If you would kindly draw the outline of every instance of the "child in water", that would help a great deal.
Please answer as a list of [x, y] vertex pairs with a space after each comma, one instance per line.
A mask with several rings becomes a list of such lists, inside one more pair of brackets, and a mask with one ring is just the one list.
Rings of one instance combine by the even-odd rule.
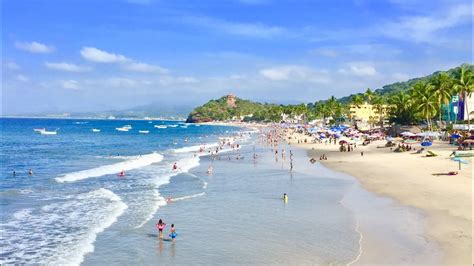
[[163, 229], [165, 228], [166, 224], [165, 222], [164, 224], [161, 218], [158, 223], [157, 222], [156, 226], [159, 231], [159, 238], [163, 238]]
[[172, 224], [171, 227], [169, 236], [171, 237], [174, 242], [177, 235], [176, 230], [174, 226], [174, 224]]

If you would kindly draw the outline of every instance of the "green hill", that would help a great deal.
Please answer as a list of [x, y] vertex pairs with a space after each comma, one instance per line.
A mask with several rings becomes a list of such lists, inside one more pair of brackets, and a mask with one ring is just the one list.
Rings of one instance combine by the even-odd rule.
[[[386, 85], [381, 88], [375, 90], [374, 93], [381, 95], [386, 95], [390, 94], [409, 89], [411, 87], [417, 82], [422, 81], [428, 82], [432, 78], [437, 75], [444, 72], [448, 73], [453, 78], [455, 73], [463, 66], [469, 69], [474, 70], [474, 65], [468, 64], [463, 64], [461, 66], [444, 71], [439, 71], [435, 72], [430, 75], [418, 78], [414, 78], [404, 82], [397, 82], [392, 84]], [[363, 93], [353, 94], [337, 99], [342, 103], [348, 103], [354, 95], [362, 95]]]
[[219, 121], [230, 120], [234, 118], [238, 118], [242, 116], [252, 116], [256, 114], [261, 113], [266, 109], [266, 105], [251, 101], [238, 98], [231, 95], [227, 95], [216, 100], [211, 100], [205, 104], [201, 106], [194, 109], [189, 115], [186, 122], [193, 123], [197, 123], [215, 121]]

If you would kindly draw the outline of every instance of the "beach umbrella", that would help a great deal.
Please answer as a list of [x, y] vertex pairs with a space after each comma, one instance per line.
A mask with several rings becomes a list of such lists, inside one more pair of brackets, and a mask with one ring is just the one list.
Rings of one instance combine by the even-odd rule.
[[345, 144], [348, 142], [346, 140], [343, 140], [339, 141], [339, 143], [340, 145]]
[[468, 164], [468, 163], [467, 161], [463, 159], [458, 157], [454, 157], [453, 159], [452, 157], [452, 160], [459, 163], [459, 170], [461, 170], [461, 164]]
[[432, 144], [432, 142], [426, 141], [424, 142], [423, 143], [422, 141], [421, 146], [426, 147], [433, 145]]
[[458, 134], [453, 134], [449, 137], [456, 139], [462, 137]]

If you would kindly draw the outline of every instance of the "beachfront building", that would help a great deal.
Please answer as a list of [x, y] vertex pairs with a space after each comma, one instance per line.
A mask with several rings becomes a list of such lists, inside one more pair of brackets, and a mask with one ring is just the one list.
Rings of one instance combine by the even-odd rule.
[[[474, 119], [474, 95], [467, 97], [465, 101], [461, 97], [456, 95], [452, 97], [449, 104], [443, 104], [442, 109], [442, 117], [444, 121], [454, 122], [457, 121], [464, 121], [468, 119], [468, 112], [469, 110], [471, 120]], [[467, 105], [467, 109], [464, 107]], [[466, 101], [466, 105], [465, 104]]]
[[[360, 105], [351, 105], [350, 108], [349, 119], [356, 121], [368, 123], [373, 124], [379, 124], [381, 119], [381, 115], [377, 109], [376, 106], [369, 104], [366, 101], [364, 104]], [[385, 121], [388, 117], [388, 106], [383, 104], [382, 109], [382, 116], [384, 119], [384, 123], [387, 121]]]

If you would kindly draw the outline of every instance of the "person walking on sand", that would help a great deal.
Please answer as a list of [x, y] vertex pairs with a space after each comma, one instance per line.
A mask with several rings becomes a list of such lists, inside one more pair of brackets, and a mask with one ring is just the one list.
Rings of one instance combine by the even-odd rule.
[[174, 224], [172, 224], [171, 227], [169, 237], [171, 237], [172, 241], [174, 242], [177, 235], [176, 230], [174, 226]]
[[166, 223], [163, 223], [162, 219], [160, 219], [156, 225], [157, 228], [159, 232], [159, 238], [163, 238], [163, 230], [166, 226]]
[[360, 156], [364, 156], [364, 154], [362, 150], [360, 154], [362, 155]]

